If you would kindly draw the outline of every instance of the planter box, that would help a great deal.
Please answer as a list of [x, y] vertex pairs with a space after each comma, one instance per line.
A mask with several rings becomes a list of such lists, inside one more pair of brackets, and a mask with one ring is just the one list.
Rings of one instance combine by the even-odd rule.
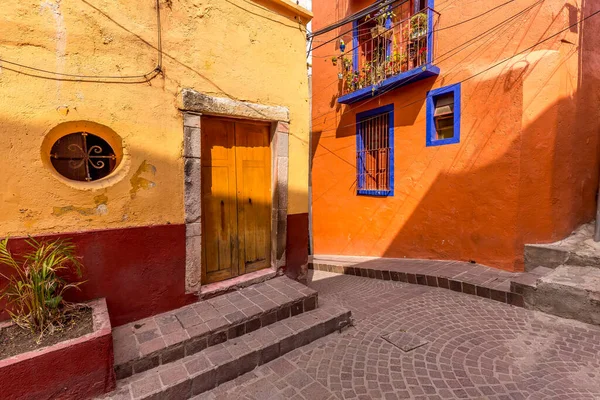
[[[0, 360], [0, 396], [3, 400], [72, 399], [82, 400], [92, 398], [112, 390], [116, 387], [113, 366], [113, 348], [111, 326], [105, 299], [99, 299], [86, 303], [92, 308], [93, 318], [93, 332], [78, 338], [64, 341], [51, 346], [24, 353], [7, 359]], [[0, 328], [10, 325], [10, 323], [0, 324]]]

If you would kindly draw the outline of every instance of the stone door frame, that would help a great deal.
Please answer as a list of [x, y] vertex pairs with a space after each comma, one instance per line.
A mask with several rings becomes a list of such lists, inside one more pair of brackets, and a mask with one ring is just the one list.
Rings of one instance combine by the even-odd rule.
[[270, 106], [211, 96], [189, 89], [183, 89], [180, 110], [183, 115], [183, 129], [184, 133], [183, 148], [184, 170], [184, 202], [186, 233], [186, 294], [199, 291], [201, 284], [202, 253], [201, 222], [201, 123], [202, 115], [268, 122], [271, 124], [271, 195], [272, 199], [271, 218], [271, 269], [276, 272], [286, 264], [285, 256], [287, 229], [288, 187], [289, 143], [289, 112], [287, 108], [279, 106]]

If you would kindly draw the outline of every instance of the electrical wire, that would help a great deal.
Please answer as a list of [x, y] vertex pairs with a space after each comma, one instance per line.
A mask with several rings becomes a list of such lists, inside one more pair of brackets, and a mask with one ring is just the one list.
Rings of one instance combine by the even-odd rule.
[[[326, 27], [307, 35], [307, 40], [311, 37], [318, 36], [327, 33], [344, 25], [348, 23], [363, 17], [368, 14], [374, 11], [377, 11], [384, 7], [388, 6], [396, 0], [377, 0], [377, 2], [343, 19], [333, 23]], [[404, 3], [409, 0], [403, 0], [402, 3]]]
[[[488, 14], [502, 7], [514, 2], [516, 0], [508, 0], [508, 1], [488, 10], [469, 19], [464, 20], [453, 25], [432, 30], [431, 33], [435, 33], [456, 27], [472, 21]], [[375, 36], [378, 37], [393, 29], [399, 25], [406, 22], [406, 18], [405, 20], [400, 21], [390, 27], [383, 32]], [[324, 55], [314, 55], [313, 53], [313, 58], [327, 58], [337, 56], [336, 54]], [[360, 45], [351, 48], [340, 55], [342, 56], [347, 55], [360, 47]], [[419, 11], [423, 13], [423, 10]], [[323, 45], [317, 46], [319, 47]]]
[[[475, 42], [492, 33], [502, 26], [528, 12], [539, 4], [546, 0], [539, 0], [522, 10], [499, 23], [476, 37], [472, 38], [440, 55], [434, 60], [430, 64], [442, 62], [461, 52]], [[419, 78], [419, 77], [426, 72], [422, 71], [411, 77], [401, 81], [391, 86], [386, 90], [377, 95], [377, 97], [388, 92]], [[312, 118], [313, 121], [326, 115], [336, 112], [335, 110], [332, 110]], [[374, 97], [366, 101], [362, 102], [359, 106], [362, 106], [376, 98]], [[353, 111], [357, 106], [346, 111], [345, 113]]]
[[[338, 35], [333, 38], [326, 41], [319, 45], [314, 48], [309, 49], [308, 53], [310, 54], [313, 51], [323, 46], [336, 40], [342, 36], [348, 33], [353, 32], [354, 28], [355, 27]], [[391, 11], [401, 6], [410, 0], [403, 0], [396, 5], [389, 9]], [[356, 29], [357, 28], [366, 24], [370, 22], [369, 20], [365, 20], [365, 21], [357, 25]], [[375, 10], [370, 11], [372, 12], [378, 10], [390, 4], [382, 3], [380, 7]], [[350, 22], [354, 22], [354, 18], [353, 20], [348, 21], [341, 25], [342, 26]], [[361, 12], [354, 14], [357, 15]], [[337, 21], [340, 22], [342, 21]]]
[[[561, 30], [551, 35], [520, 51], [511, 56], [507, 57], [496, 63], [464, 79], [457, 82], [449, 83], [447, 85], [461, 84], [487, 72], [492, 69], [504, 63], [533, 49], [541, 44], [546, 42], [554, 38], [576, 26], [582, 23], [586, 20], [599, 14], [600, 14], [600, 9], [596, 11]], [[398, 108], [399, 109], [405, 108], [409, 106], [426, 100], [427, 96], [423, 98], [420, 98], [412, 102], [406, 104]], [[354, 123], [341, 126], [334, 129], [323, 130], [319, 132], [335, 131], [341, 128], [351, 127], [358, 124]]]
[[[155, 68], [147, 73], [139, 75], [120, 76], [100, 75], [85, 75], [62, 73], [29, 66], [2, 58], [0, 58], [0, 63], [4, 63], [30, 71], [37, 72], [49, 75], [54, 75], [54, 77], [46, 77], [33, 75], [31, 72], [23, 72], [13, 69], [4, 67], [5, 69], [30, 76], [49, 79], [72, 81], [92, 81], [90, 82], [109, 80], [142, 80], [139, 82], [131, 82], [134, 83], [143, 83], [152, 79], [162, 72], [162, 41], [160, 9], [160, 0], [156, 0], [157, 16], [157, 63]], [[106, 16], [107, 15], [93, 6], [91, 6], [101, 13]]]

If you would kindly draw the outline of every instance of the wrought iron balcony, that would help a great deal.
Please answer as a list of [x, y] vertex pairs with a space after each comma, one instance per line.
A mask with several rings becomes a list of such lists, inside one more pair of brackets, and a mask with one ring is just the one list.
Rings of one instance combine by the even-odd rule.
[[339, 103], [350, 104], [366, 98], [376, 96], [405, 85], [439, 74], [439, 68], [432, 64], [434, 53], [434, 34], [438, 13], [428, 7], [416, 13], [401, 13], [391, 4], [375, 14], [354, 22], [352, 48], [347, 51], [341, 46], [342, 53], [340, 57], [334, 57], [333, 62], [339, 66], [338, 78], [342, 81], [342, 94], [338, 99]]

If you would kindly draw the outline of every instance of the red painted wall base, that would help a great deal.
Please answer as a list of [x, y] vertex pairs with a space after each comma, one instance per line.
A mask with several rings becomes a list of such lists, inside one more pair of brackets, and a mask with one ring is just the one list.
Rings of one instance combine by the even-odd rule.
[[[36, 236], [36, 240], [51, 240], [60, 237], [71, 239], [85, 266], [84, 277], [85, 282], [81, 287], [81, 292], [71, 291], [68, 297], [69, 301], [85, 301], [102, 297], [106, 298], [112, 326], [117, 326], [180, 307], [198, 299], [185, 293], [185, 225], [161, 225], [120, 229], [65, 233], [57, 235]], [[287, 224], [286, 275], [294, 279], [304, 279], [307, 271], [308, 253], [308, 213], [288, 215]], [[15, 255], [29, 250], [24, 238], [14, 238], [9, 240], [10, 249]], [[6, 314], [0, 313], [0, 320], [8, 318]], [[1, 272], [9, 272], [3, 266]], [[0, 281], [0, 286], [5, 282]]]
[[301, 214], [292, 214], [287, 216], [287, 232], [286, 265], [285, 272], [287, 276], [293, 279], [305, 280], [308, 267], [309, 224], [307, 212]]
[[[68, 299], [72, 301], [85, 301], [102, 297], [106, 298], [112, 326], [117, 326], [176, 308], [183, 306], [188, 300], [185, 294], [185, 225], [161, 225], [119, 229], [66, 233], [58, 235], [36, 236], [36, 240], [53, 239], [58, 237], [71, 238], [85, 266], [84, 277], [85, 282], [81, 287], [81, 292], [71, 291]], [[10, 250], [15, 254], [29, 250], [24, 238], [9, 239]], [[0, 315], [1, 319], [6, 319], [6, 314]], [[4, 283], [0, 279], [0, 286]]]

